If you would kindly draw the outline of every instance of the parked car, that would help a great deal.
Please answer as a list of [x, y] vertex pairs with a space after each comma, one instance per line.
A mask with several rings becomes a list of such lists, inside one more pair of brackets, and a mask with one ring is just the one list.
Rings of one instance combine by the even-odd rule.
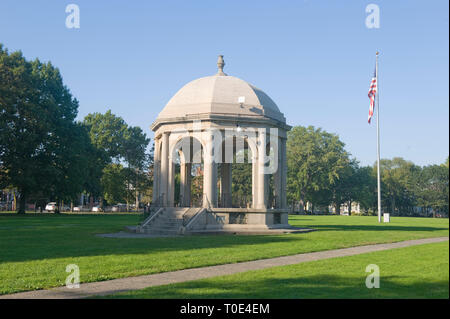
[[73, 206], [73, 211], [76, 212], [80, 212], [81, 211], [81, 207], [77, 206], [75, 206], [74, 208]]
[[91, 211], [94, 212], [102, 212], [103, 211], [101, 207], [99, 206], [96, 206], [92, 207]]
[[56, 210], [57, 206], [56, 202], [52, 202], [48, 203], [45, 207], [45, 210], [49, 212], [54, 211]]
[[111, 210], [113, 212], [119, 212], [126, 211], [126, 204], [119, 204], [121, 203], [118, 204], [113, 206]]

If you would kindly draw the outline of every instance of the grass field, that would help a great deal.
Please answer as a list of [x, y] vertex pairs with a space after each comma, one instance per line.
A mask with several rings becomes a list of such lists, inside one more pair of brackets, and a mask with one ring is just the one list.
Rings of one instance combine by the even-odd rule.
[[[207, 299], [214, 298], [314, 298], [322, 299], [329, 298], [449, 298], [449, 242], [422, 245], [352, 256], [310, 262], [287, 266], [275, 267], [263, 270], [253, 271], [232, 275], [148, 288], [141, 290], [117, 294], [105, 298], [203, 298]], [[368, 289], [365, 284], [367, 274], [364, 269], [370, 264], [376, 264], [380, 270], [380, 287]]]
[[390, 242], [430, 237], [449, 236], [449, 219], [404, 218], [393, 217], [390, 224], [378, 224], [376, 217], [320, 216], [291, 216], [290, 223], [295, 226], [310, 227], [319, 230], [311, 233], [262, 236], [200, 236], [165, 238], [144, 238], [126, 239], [98, 237], [94, 234], [116, 232], [122, 230], [125, 225], [137, 224], [138, 215], [50, 215], [28, 214], [24, 216], [18, 216], [11, 214], [0, 214], [0, 294], [53, 287], [64, 285], [66, 276], [66, 266], [73, 263], [79, 265], [81, 282], [90, 282], [197, 267], [244, 261], [361, 245]]

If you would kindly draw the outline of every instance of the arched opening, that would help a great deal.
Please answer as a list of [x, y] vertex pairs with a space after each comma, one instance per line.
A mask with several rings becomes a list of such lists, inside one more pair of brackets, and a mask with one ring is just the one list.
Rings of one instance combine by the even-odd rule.
[[255, 184], [253, 171], [256, 164], [253, 159], [254, 155], [247, 138], [240, 136], [234, 136], [226, 138], [222, 142], [222, 161], [218, 165], [218, 200], [219, 207], [228, 208], [249, 208], [253, 206], [254, 202], [254, 186]]
[[173, 187], [171, 196], [173, 196], [173, 206], [178, 207], [202, 207], [203, 189], [203, 174], [204, 166], [203, 162], [204, 154], [203, 146], [198, 139], [190, 136], [186, 136], [178, 140], [173, 148], [172, 153], [173, 176], [171, 177], [173, 182]]

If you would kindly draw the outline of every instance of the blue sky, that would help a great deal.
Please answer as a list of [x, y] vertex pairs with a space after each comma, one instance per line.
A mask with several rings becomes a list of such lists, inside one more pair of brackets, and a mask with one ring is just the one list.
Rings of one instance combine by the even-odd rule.
[[[420, 165], [441, 164], [449, 154], [449, 34], [448, 1], [391, 0], [387, 1], [338, 0], [272, 1], [117, 1], [45, 0], [41, 1], [1, 0], [0, 5], [0, 40], [10, 51], [19, 50], [29, 59], [49, 60], [60, 69], [66, 84], [80, 103], [78, 119], [92, 112], [104, 112], [108, 109], [121, 116], [130, 124], [142, 127], [149, 136], [153, 137], [149, 127], [169, 99], [188, 81], [216, 73], [217, 54], [223, 54], [226, 62], [225, 72], [243, 79], [264, 90], [277, 104], [291, 125], [316, 126], [339, 135], [348, 150], [364, 165], [372, 165], [376, 159], [376, 126], [366, 124], [369, 105], [367, 93], [374, 67], [376, 50], [380, 51], [381, 154], [383, 158], [403, 157]], [[380, 6], [380, 29], [369, 29], [365, 27], [366, 7], [370, 2]], [[80, 29], [67, 29], [65, 7], [72, 2], [80, 7]]]

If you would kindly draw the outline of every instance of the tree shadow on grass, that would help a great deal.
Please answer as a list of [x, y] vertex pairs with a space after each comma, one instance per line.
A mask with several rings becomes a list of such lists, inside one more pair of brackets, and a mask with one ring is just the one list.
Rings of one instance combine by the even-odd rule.
[[438, 227], [418, 226], [408, 226], [386, 225], [388, 226], [380, 225], [308, 225], [307, 227], [314, 229], [320, 230], [331, 231], [393, 231], [422, 232], [431, 232], [445, 230], [450, 230], [447, 228]]
[[232, 281], [207, 280], [194, 281], [181, 284], [174, 284], [144, 289], [133, 293], [120, 294], [107, 297], [120, 298], [170, 298], [193, 299], [203, 298], [207, 299], [224, 298], [237, 298], [250, 299], [254, 298], [269, 299], [335, 299], [339, 298], [350, 299], [382, 298], [386, 299], [409, 298], [449, 298], [448, 281], [442, 280], [437, 282], [413, 281], [407, 284], [403, 284], [398, 281], [405, 277], [397, 276], [391, 276], [381, 277], [380, 288], [368, 289], [365, 285], [365, 277], [351, 277], [332, 275], [313, 275], [315, 276], [258, 279], [248, 280], [237, 279]]
[[[262, 245], [281, 243], [297, 243], [302, 240], [301, 235], [263, 235], [249, 236], [221, 235], [210, 236], [204, 235], [200, 236], [145, 238], [104, 238], [95, 236], [95, 234], [85, 230], [77, 234], [77, 228], [58, 228], [52, 227], [52, 229], [38, 230], [23, 229], [17, 234], [15, 239], [10, 239], [10, 245], [0, 249], [0, 264], [6, 262], [17, 262], [57, 258], [74, 257], [105, 256], [110, 255], [155, 254], [155, 259], [159, 253], [180, 253], [185, 257], [193, 254], [197, 254], [202, 250], [212, 250], [208, 254], [213, 256], [215, 249], [218, 256], [224, 256], [220, 249], [226, 249], [227, 253], [242, 252], [242, 249], [251, 250]], [[21, 232], [25, 236], [20, 236]]]
[[[215, 263], [231, 262], [235, 261], [233, 254], [241, 254], [240, 260], [247, 260], [279, 256], [280, 244], [292, 247], [299, 245], [305, 240], [306, 234], [239, 236], [198, 236], [155, 238], [103, 238], [94, 236], [99, 233], [108, 233], [120, 231], [124, 226], [139, 222], [137, 216], [82, 216], [71, 215], [60, 218], [37, 217], [29, 218], [2, 218], [3, 223], [0, 228], [0, 263], [39, 260], [59, 258], [122, 255], [153, 255], [145, 257], [149, 260], [149, 264], [155, 262], [161, 263], [157, 258], [168, 258], [167, 253], [173, 253], [173, 258], [182, 259], [188, 257], [210, 255], [212, 265], [217, 258], [223, 258]], [[419, 226], [375, 225], [301, 225], [319, 230], [328, 231], [370, 231], [425, 232], [429, 235], [436, 231], [449, 229], [445, 228]], [[285, 254], [295, 254], [294, 250], [286, 250]], [[258, 252], [258, 247], [265, 247]], [[200, 250], [210, 250], [204, 252]], [[247, 255], [252, 255], [246, 259]]]

